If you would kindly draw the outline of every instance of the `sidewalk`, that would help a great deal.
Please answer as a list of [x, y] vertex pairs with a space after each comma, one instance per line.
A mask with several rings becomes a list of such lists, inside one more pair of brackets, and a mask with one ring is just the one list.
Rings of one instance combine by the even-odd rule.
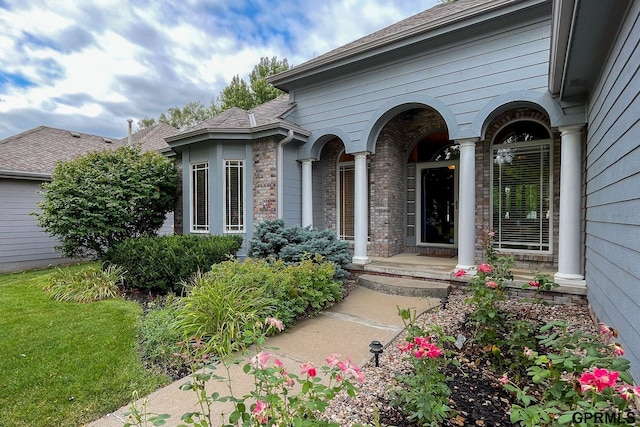
[[[298, 372], [301, 362], [311, 362], [317, 366], [322, 366], [326, 357], [334, 352], [344, 357], [349, 356], [353, 362], [361, 366], [370, 361], [369, 342], [377, 340], [386, 345], [403, 329], [403, 323], [397, 313], [397, 308], [415, 308], [419, 314], [439, 304], [438, 299], [395, 296], [356, 287], [345, 300], [316, 317], [298, 322], [294, 327], [268, 339], [266, 346], [277, 348], [268, 350], [277, 356], [290, 372]], [[182, 414], [199, 410], [195, 393], [178, 389], [187, 379], [177, 381], [147, 396], [147, 412], [156, 414], [160, 413], [171, 414], [165, 426], [174, 427], [179, 424]], [[232, 365], [230, 375], [235, 395], [242, 396], [253, 389], [253, 378], [243, 373], [241, 365]], [[87, 425], [91, 427], [121, 427], [127, 418], [123, 415], [131, 409], [127, 406]], [[230, 412], [233, 406], [217, 404], [213, 411], [215, 415], [211, 418], [221, 420], [222, 415]], [[229, 394], [224, 384], [212, 381], [207, 388], [208, 395], [217, 390], [223, 395]], [[218, 368], [217, 375], [228, 376], [223, 368]]]

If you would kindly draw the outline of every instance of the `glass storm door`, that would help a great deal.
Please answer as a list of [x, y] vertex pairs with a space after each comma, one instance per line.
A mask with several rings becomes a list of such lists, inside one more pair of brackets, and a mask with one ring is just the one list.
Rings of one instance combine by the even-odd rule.
[[456, 224], [457, 220], [456, 203], [456, 195], [457, 179], [455, 165], [439, 165], [435, 167], [426, 167], [420, 168], [420, 224], [419, 243], [430, 245], [456, 245]]

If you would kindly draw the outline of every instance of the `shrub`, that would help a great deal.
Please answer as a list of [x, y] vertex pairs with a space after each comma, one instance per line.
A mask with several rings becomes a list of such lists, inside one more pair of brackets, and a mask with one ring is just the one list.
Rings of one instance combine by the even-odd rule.
[[177, 173], [172, 161], [155, 152], [142, 153], [138, 147], [122, 147], [116, 150], [106, 150], [94, 152], [67, 162], [59, 162], [54, 169], [51, 182], [42, 184], [42, 201], [38, 203], [39, 211], [34, 214], [39, 225], [62, 243], [58, 248], [67, 256], [100, 258], [113, 245], [131, 237], [154, 235], [164, 222], [167, 213], [172, 211], [175, 204], [178, 181]]
[[103, 269], [98, 265], [89, 265], [77, 271], [57, 268], [42, 289], [54, 300], [61, 301], [70, 301], [84, 303], [113, 298], [119, 296], [119, 287], [122, 283], [124, 270], [116, 265], [103, 265]]
[[176, 322], [185, 339], [191, 340], [195, 339], [202, 343], [203, 352], [215, 354], [219, 356], [227, 356], [243, 347], [244, 334], [247, 328], [264, 319], [272, 309], [273, 300], [267, 297], [266, 289], [251, 280], [247, 280], [242, 274], [227, 275], [224, 270], [218, 271], [212, 271], [204, 273], [198, 272], [185, 285], [187, 293], [180, 301]]
[[270, 263], [265, 260], [249, 258], [243, 262], [229, 261], [214, 265], [209, 272], [196, 275], [187, 287], [187, 295], [182, 298], [182, 305], [179, 310], [178, 323], [188, 338], [192, 336], [203, 338], [207, 346], [220, 346], [214, 349], [217, 354], [225, 355], [229, 351], [234, 351], [242, 347], [244, 328], [266, 317], [278, 318], [286, 326], [290, 326], [300, 317], [313, 314], [330, 305], [341, 297], [344, 289], [343, 284], [333, 278], [334, 271], [333, 264], [316, 260], [303, 259], [299, 265], [287, 265], [281, 260]]
[[351, 261], [351, 253], [347, 242], [339, 240], [334, 230], [326, 230], [320, 231], [309, 227], [303, 228], [299, 226], [285, 228], [283, 219], [265, 221], [259, 224], [253, 238], [249, 243], [248, 256], [256, 258], [271, 258], [280, 259], [289, 264], [298, 263], [304, 258], [318, 254], [322, 256], [324, 260], [333, 263], [335, 267], [335, 277], [342, 280], [348, 278], [348, 272], [345, 268]]
[[139, 338], [141, 357], [153, 365], [162, 366], [179, 366], [182, 361], [174, 356], [181, 351], [178, 344], [182, 338], [180, 331], [176, 324], [177, 309], [170, 304], [165, 306], [159, 307], [149, 307], [150, 309], [139, 321], [137, 325], [137, 334]]
[[126, 269], [125, 281], [127, 285], [135, 288], [162, 292], [173, 291], [179, 294], [182, 290], [181, 282], [188, 280], [191, 275], [198, 271], [208, 271], [212, 265], [226, 260], [233, 256], [240, 248], [242, 243], [242, 237], [238, 235], [212, 236], [191, 235], [175, 235], [167, 236], [145, 237], [130, 239], [116, 245], [107, 252], [105, 259]]

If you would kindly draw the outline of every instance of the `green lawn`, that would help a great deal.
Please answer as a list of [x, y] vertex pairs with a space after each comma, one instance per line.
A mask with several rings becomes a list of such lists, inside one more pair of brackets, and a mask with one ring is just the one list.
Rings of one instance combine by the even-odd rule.
[[[52, 301], [41, 291], [41, 285], [51, 270], [0, 275], [0, 373], [2, 380], [0, 387], [0, 426], [76, 426], [95, 419], [128, 403], [135, 389], [143, 396], [169, 381], [167, 377], [152, 374], [143, 367], [136, 354], [135, 322], [142, 311], [137, 303], [119, 299], [85, 304]], [[64, 267], [78, 269], [84, 266]]]

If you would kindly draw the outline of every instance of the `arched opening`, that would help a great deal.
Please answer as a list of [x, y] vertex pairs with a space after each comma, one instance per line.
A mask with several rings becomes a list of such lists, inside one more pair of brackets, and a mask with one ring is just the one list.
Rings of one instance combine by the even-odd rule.
[[552, 196], [552, 140], [549, 130], [541, 123], [530, 120], [511, 121], [497, 132], [493, 140], [491, 150], [492, 161], [491, 170], [491, 221], [495, 236], [496, 248], [514, 251], [539, 252], [549, 252], [551, 248], [551, 232], [553, 201]]

